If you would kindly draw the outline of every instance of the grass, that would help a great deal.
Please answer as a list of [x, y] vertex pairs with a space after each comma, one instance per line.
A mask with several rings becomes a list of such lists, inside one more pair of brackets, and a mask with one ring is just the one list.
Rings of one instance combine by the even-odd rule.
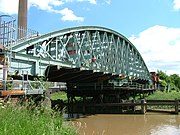
[[65, 103], [68, 99], [67, 98], [67, 94], [64, 92], [57, 92], [52, 94], [51, 95], [51, 100], [56, 100], [60, 99], [64, 101]]
[[148, 100], [177, 100], [175, 99], [180, 100], [180, 92], [174, 91], [168, 92], [156, 91], [155, 93], [145, 98]]
[[[147, 97], [146, 96], [146, 100], [180, 100], [180, 92], [175, 91], [167, 92], [160, 91], [156, 91], [155, 93]], [[154, 109], [171, 109], [169, 110], [174, 109], [174, 106], [149, 106], [149, 108]]]
[[[68, 102], [67, 93], [63, 92], [57, 92], [52, 94], [51, 95], [51, 100], [58, 100], [59, 99], [66, 103]], [[78, 101], [81, 101], [83, 99], [80, 97], [76, 97], [74, 98]]]
[[58, 112], [54, 112], [51, 110], [45, 110], [41, 107], [37, 107], [17, 106], [0, 106], [0, 134], [5, 135], [77, 135], [76, 130], [71, 127], [69, 123], [64, 121], [62, 114]]

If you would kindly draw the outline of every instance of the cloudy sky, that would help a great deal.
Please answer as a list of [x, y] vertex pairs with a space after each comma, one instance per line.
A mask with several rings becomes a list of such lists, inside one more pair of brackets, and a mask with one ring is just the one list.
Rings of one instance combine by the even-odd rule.
[[[171, 74], [175, 73], [180, 75], [180, 0], [28, 0], [28, 27], [35, 30], [42, 34], [70, 27], [86, 25], [101, 26], [109, 28], [119, 32], [125, 36], [134, 44], [141, 54], [145, 61], [150, 71], [154, 71], [161, 70], [167, 74]], [[17, 19], [18, 0], [0, 0], [0, 14], [7, 14], [12, 15]]]

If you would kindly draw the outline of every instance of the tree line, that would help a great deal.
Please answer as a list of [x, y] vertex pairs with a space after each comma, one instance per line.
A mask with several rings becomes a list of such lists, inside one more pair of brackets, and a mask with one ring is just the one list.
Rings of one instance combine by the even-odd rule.
[[173, 90], [180, 91], [180, 76], [177, 74], [168, 75], [162, 71], [158, 71], [159, 76], [160, 80], [159, 81], [160, 85], [162, 85], [165, 89], [166, 90]]

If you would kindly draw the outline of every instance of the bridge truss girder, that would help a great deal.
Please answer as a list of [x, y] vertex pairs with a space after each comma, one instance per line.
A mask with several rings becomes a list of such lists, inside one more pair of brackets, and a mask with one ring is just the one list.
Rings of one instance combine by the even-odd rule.
[[[23, 42], [16, 43], [8, 48], [12, 51], [12, 63], [17, 60], [26, 62], [28, 60], [34, 63], [30, 70], [31, 74], [39, 74], [43, 72], [48, 65], [53, 65], [55, 64], [65, 68], [80, 68], [86, 70], [92, 70], [97, 72], [110, 73], [114, 75], [125, 76], [132, 78], [137, 78], [143, 80], [150, 80], [150, 77], [148, 69], [143, 59], [138, 51], [135, 47], [129, 40], [119, 33], [112, 30], [100, 27], [95, 27], [88, 26], [84, 27], [79, 27], [73, 28], [57, 31], [30, 39]], [[40, 71], [39, 65], [43, 66], [42, 71]], [[34, 71], [31, 70], [34, 69]]]

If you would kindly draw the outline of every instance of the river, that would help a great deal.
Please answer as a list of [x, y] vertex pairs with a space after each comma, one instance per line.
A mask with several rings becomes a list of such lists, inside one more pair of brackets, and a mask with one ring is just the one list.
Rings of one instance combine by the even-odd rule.
[[82, 118], [79, 118], [72, 122], [75, 127], [76, 127], [77, 131], [81, 135], [180, 135], [180, 115], [164, 114], [159, 114], [149, 113], [145, 115], [129, 115], [131, 114], [125, 115], [117, 115], [105, 114], [93, 115]]

